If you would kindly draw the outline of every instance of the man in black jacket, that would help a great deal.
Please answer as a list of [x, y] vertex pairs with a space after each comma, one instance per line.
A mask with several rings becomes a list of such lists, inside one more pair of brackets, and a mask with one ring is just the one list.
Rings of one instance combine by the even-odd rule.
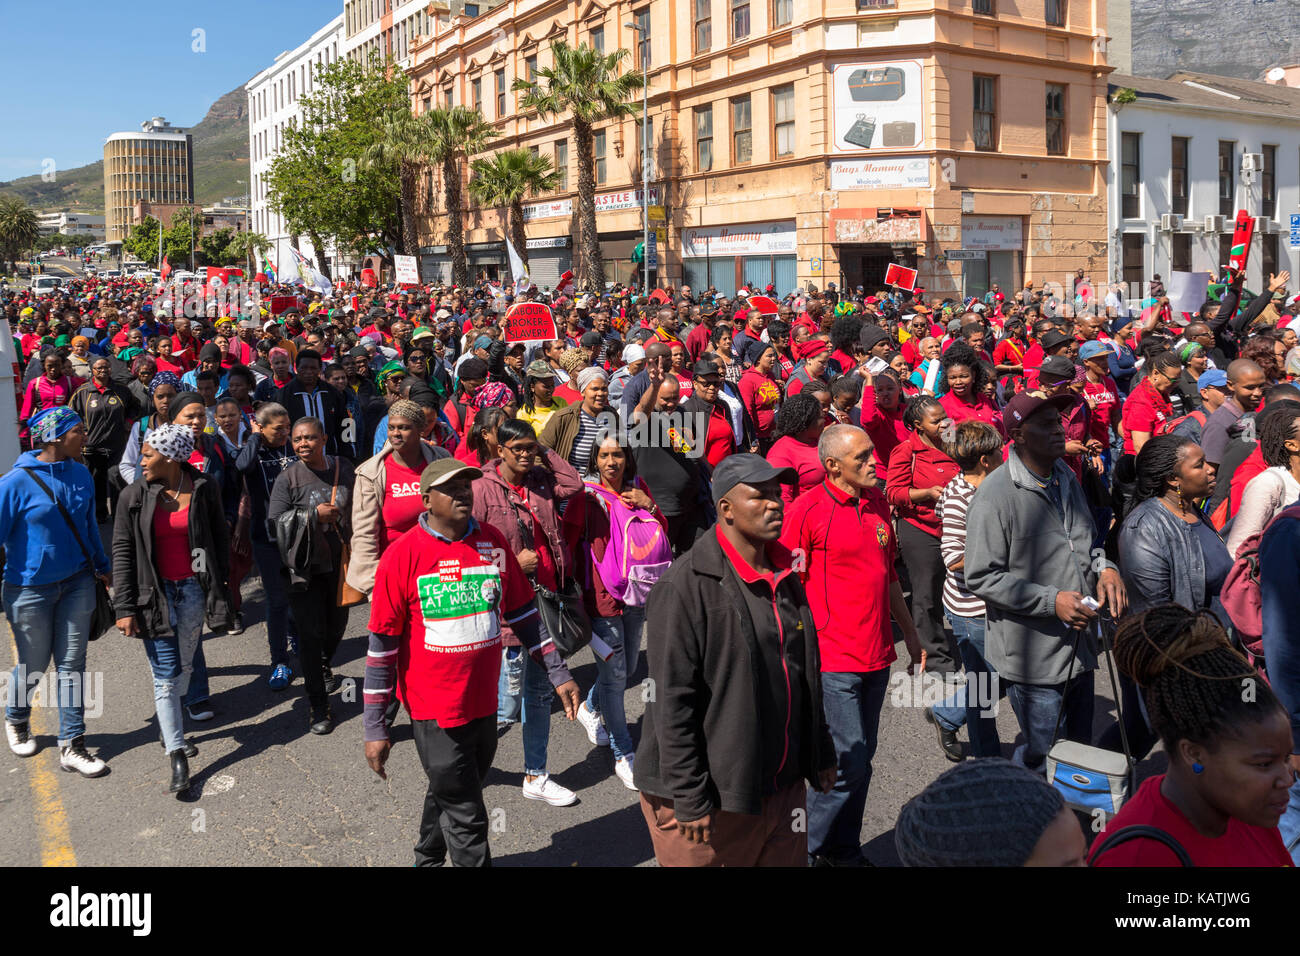
[[326, 452], [331, 455], [340, 455], [351, 460], [355, 454], [354, 449], [358, 436], [353, 434], [344, 434], [346, 422], [349, 429], [354, 428], [343, 397], [334, 389], [320, 379], [322, 364], [319, 353], [309, 349], [299, 351], [295, 377], [279, 391], [277, 400], [289, 413], [291, 424], [307, 416], [315, 417], [323, 423], [327, 440]]
[[665, 573], [649, 596], [646, 619], [651, 694], [633, 774], [660, 866], [805, 866], [807, 862], [806, 785], [829, 793], [836, 780], [836, 755], [823, 714], [817, 639], [804, 588], [792, 567], [792, 554], [779, 544], [783, 511], [779, 485], [796, 481], [794, 469], [776, 469], [754, 454], [737, 454], [724, 459], [713, 472], [713, 494], [719, 523]]

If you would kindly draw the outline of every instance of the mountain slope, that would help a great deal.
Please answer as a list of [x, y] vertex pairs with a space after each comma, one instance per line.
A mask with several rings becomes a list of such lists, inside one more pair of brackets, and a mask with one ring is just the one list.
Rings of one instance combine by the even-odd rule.
[[[249, 165], [246, 96], [242, 85], [216, 100], [201, 122], [189, 129], [193, 139], [195, 190], [195, 201], [202, 206], [227, 198], [248, 193]], [[0, 184], [0, 194], [15, 194], [39, 211], [67, 210], [103, 214], [103, 160], [80, 167], [57, 171], [54, 182], [43, 182], [39, 174]]]
[[1162, 79], [1179, 70], [1258, 80], [1269, 67], [1300, 62], [1300, 0], [1167, 0], [1131, 0], [1132, 50], [1132, 73]]

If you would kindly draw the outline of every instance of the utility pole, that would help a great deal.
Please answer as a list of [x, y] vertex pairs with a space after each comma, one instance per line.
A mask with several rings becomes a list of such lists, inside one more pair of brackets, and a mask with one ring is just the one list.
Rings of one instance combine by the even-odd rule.
[[[642, 164], [643, 194], [642, 198], [643, 230], [642, 256], [643, 276], [642, 296], [648, 296], [650, 291], [649, 223], [649, 166], [648, 91], [648, 49], [645, 55], [641, 57], [641, 68], [643, 75], [643, 108], [641, 129], [642, 149]], [[644, 29], [634, 21], [624, 25], [636, 32], [639, 38], [648, 41], [648, 37], [643, 37]]]

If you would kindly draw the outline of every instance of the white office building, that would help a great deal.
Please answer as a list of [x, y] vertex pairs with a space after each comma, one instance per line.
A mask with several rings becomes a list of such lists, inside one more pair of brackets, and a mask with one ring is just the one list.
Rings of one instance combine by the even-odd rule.
[[64, 211], [38, 214], [39, 233], [43, 236], [58, 234], [70, 235], [89, 234], [100, 240], [104, 239], [106, 234], [106, 217], [102, 215], [94, 215]]
[[[295, 260], [289, 251], [292, 241], [282, 217], [273, 210], [268, 200], [267, 174], [282, 145], [285, 128], [301, 119], [301, 99], [315, 90], [315, 68], [332, 64], [341, 56], [343, 17], [341, 13], [295, 49], [283, 52], [276, 57], [274, 64], [256, 75], [247, 84], [251, 168], [249, 228], [266, 236], [271, 244], [267, 255], [279, 275], [292, 274]], [[319, 265], [323, 257], [335, 276], [346, 270], [329, 241], [323, 250], [314, 249], [309, 236], [299, 235], [299, 250]]]
[[1165, 80], [1114, 74], [1109, 77], [1108, 261], [1111, 281], [1124, 281], [1131, 295], [1146, 293], [1148, 281], [1159, 274], [1168, 286], [1170, 271], [1217, 272], [1226, 264], [1238, 210], [1244, 209], [1257, 219], [1247, 265], [1246, 288], [1259, 293], [1266, 287], [1268, 274], [1288, 270], [1297, 277], [1289, 287], [1300, 287], [1300, 89], [1277, 84], [1191, 73], [1177, 73]]

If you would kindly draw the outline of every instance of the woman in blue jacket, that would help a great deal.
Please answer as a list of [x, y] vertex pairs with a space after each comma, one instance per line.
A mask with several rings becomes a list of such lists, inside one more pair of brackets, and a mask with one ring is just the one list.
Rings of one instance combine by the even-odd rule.
[[85, 750], [84, 691], [86, 649], [96, 601], [95, 577], [108, 584], [109, 560], [103, 548], [94, 513], [94, 483], [88, 469], [78, 461], [87, 436], [82, 419], [66, 405], [46, 409], [31, 418], [29, 425], [35, 450], [21, 455], [14, 469], [0, 479], [0, 542], [6, 553], [2, 601], [16, 641], [18, 665], [12, 673], [10, 701], [6, 708], [5, 731], [10, 750], [24, 758], [35, 754], [38, 744], [29, 731], [30, 691], [53, 659], [58, 673], [60, 767], [93, 778], [107, 772], [106, 763]]

